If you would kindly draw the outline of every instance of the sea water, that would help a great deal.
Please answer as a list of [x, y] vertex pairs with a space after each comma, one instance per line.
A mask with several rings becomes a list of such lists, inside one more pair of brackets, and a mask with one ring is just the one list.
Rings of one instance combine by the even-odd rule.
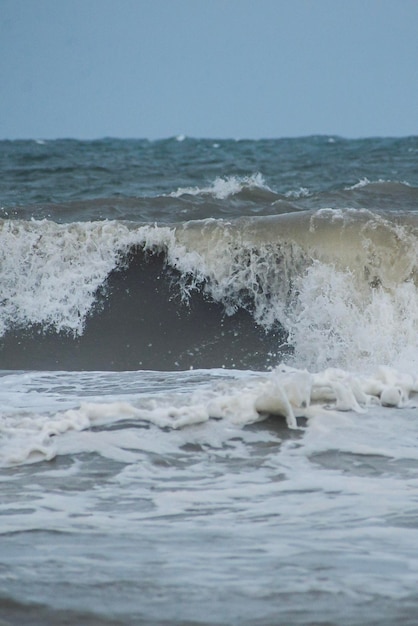
[[418, 623], [418, 333], [418, 195], [417, 138], [348, 140], [332, 137], [253, 141], [200, 140], [181, 137], [152, 142], [136, 140], [0, 142], [0, 332], [0, 620], [7, 624], [133, 624], [348, 624]]

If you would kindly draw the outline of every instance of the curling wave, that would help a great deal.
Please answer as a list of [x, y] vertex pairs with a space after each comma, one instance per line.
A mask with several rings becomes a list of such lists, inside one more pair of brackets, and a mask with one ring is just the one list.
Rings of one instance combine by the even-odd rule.
[[[89, 332], [107, 316], [106, 335], [111, 336], [115, 356], [134, 344], [144, 353], [145, 343], [153, 346], [152, 368], [206, 366], [204, 346], [218, 344], [210, 366], [254, 366], [254, 362], [244, 354], [257, 353], [257, 365], [261, 368], [288, 350], [293, 351], [293, 363], [318, 370], [329, 366], [365, 368], [413, 357], [416, 351], [418, 298], [417, 287], [417, 251], [418, 217], [413, 213], [391, 215], [366, 210], [324, 210], [236, 220], [207, 219], [162, 226], [119, 221], [78, 222], [64, 225], [49, 221], [2, 220], [0, 227], [1, 255], [0, 329], [3, 336], [2, 367], [19, 367], [19, 346], [28, 342], [53, 342], [56, 335], [70, 348], [76, 341], [80, 351]], [[167, 337], [175, 330], [191, 336], [182, 358], [173, 344], [169, 359], [162, 344], [155, 352], [154, 343], [162, 328]], [[100, 353], [96, 362], [84, 366], [105, 369], [127, 365]], [[147, 359], [138, 354], [129, 367], [148, 367]], [[63, 343], [53, 349], [56, 366], [60, 368]], [[121, 310], [127, 317], [130, 333], [122, 332]], [[234, 341], [221, 347], [225, 333]], [[141, 345], [133, 340], [140, 335]]]

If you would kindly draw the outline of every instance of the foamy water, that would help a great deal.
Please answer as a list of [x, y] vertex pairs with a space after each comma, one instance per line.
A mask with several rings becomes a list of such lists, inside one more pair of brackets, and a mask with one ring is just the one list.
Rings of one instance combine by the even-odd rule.
[[[2, 588], [12, 597], [19, 597], [24, 587], [26, 602], [36, 602], [52, 624], [62, 610], [76, 619], [92, 611], [100, 622], [110, 616], [122, 622], [145, 615], [152, 624], [166, 617], [175, 624], [187, 620], [225, 624], [238, 614], [249, 623], [261, 620], [318, 621], [325, 612], [339, 623], [360, 623], [366, 610], [389, 624], [405, 601], [415, 596], [418, 563], [411, 548], [416, 537], [414, 493], [417, 483], [415, 381], [392, 370], [382, 370], [368, 380], [340, 371], [323, 372], [313, 377], [312, 404], [304, 407], [312, 377], [304, 372], [285, 371], [263, 376], [222, 371], [175, 374], [137, 373], [94, 374], [68, 373], [11, 374], [1, 377], [3, 462], [11, 468], [2, 473], [1, 533], [4, 538]], [[287, 429], [285, 418], [277, 416], [258, 423], [251, 406], [283, 413], [284, 404], [310, 417], [301, 430]], [[62, 576], [54, 574], [62, 561], [66, 565]], [[385, 397], [400, 407], [381, 406]], [[101, 600], [104, 586], [107, 603]], [[70, 591], [62, 594], [62, 583]]]

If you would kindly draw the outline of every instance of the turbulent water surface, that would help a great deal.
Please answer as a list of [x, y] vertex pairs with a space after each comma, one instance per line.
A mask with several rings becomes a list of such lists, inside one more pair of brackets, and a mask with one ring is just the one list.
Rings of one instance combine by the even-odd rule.
[[418, 138], [347, 140], [335, 137], [250, 141], [202, 140], [179, 137], [161, 141], [129, 140], [0, 141], [0, 622], [11, 625], [116, 624], [222, 625], [321, 624], [334, 625], [416, 624], [418, 619], [418, 283]]

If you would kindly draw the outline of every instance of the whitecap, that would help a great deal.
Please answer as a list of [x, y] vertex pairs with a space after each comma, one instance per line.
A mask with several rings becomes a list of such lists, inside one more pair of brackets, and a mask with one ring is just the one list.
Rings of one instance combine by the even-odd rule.
[[239, 193], [245, 189], [262, 189], [268, 191], [272, 191], [267, 185], [261, 173], [256, 173], [249, 176], [245, 176], [241, 177], [237, 176], [218, 177], [209, 185], [205, 187], [189, 187], [179, 188], [175, 191], [170, 193], [168, 197], [178, 198], [187, 195], [195, 196], [202, 195], [210, 195], [217, 199], [222, 200]]

